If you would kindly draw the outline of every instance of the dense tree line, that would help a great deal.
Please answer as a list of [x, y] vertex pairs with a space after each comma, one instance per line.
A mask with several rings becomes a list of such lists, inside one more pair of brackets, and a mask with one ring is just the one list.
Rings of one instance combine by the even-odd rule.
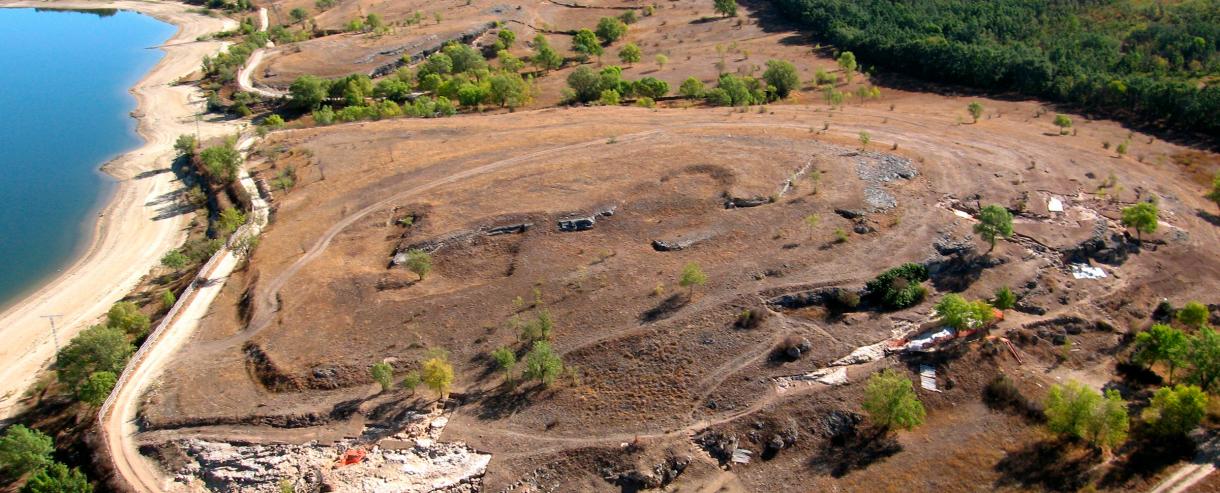
[[772, 0], [784, 13], [843, 50], [853, 50], [864, 62], [926, 79], [990, 89], [1011, 90], [1147, 121], [1220, 135], [1220, 86], [1208, 81], [1220, 72], [1220, 0], [1193, 0], [1171, 3], [1151, 3], [1128, 0], [1081, 0], [1062, 2], [1026, 0]]

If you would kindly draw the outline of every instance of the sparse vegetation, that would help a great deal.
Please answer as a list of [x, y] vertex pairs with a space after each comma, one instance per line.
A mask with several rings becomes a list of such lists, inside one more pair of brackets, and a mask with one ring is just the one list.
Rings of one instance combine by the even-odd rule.
[[419, 281], [423, 281], [432, 268], [432, 259], [430, 254], [422, 250], [416, 249], [408, 250], [405, 265], [408, 270], [418, 275]]
[[977, 102], [971, 102], [967, 107], [967, 109], [972, 118], [973, 123], [977, 123], [979, 119], [983, 114], [984, 108], [982, 104]]
[[1006, 286], [1004, 286], [996, 290], [992, 304], [996, 308], [1002, 310], [1008, 310], [1013, 308], [1016, 304], [1017, 300], [1016, 296], [1010, 288]]

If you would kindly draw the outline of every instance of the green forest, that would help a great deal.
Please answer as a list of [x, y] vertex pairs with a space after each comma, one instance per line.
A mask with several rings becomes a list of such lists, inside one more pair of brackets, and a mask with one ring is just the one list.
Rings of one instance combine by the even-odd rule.
[[772, 0], [789, 19], [795, 20], [820, 39], [840, 49], [853, 51], [865, 64], [934, 81], [998, 91], [1015, 91], [1104, 113], [1126, 120], [1202, 132], [1220, 138], [1220, 0], [1151, 1], [1147, 0]]

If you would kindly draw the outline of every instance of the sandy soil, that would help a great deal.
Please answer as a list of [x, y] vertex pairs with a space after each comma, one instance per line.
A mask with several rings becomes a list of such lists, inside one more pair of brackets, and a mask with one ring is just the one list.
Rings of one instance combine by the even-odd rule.
[[[53, 358], [54, 348], [45, 315], [58, 314], [58, 337], [61, 344], [98, 319], [110, 306], [129, 292], [166, 252], [184, 241], [187, 216], [173, 213], [182, 185], [168, 169], [173, 157], [173, 141], [180, 135], [197, 131], [194, 116], [202, 107], [202, 99], [194, 88], [171, 85], [176, 80], [196, 70], [202, 57], [221, 50], [223, 42], [196, 42], [197, 36], [235, 27], [234, 21], [187, 13], [185, 4], [126, 1], [75, 1], [53, 3], [56, 8], [118, 8], [138, 11], [179, 26], [179, 31], [162, 46], [165, 56], [132, 90], [137, 100], [138, 133], [144, 138], [145, 144], [107, 164], [104, 169], [119, 181], [114, 194], [101, 213], [87, 251], [63, 273], [0, 315], [0, 338], [6, 342], [0, 350], [0, 417], [12, 416], [21, 404], [22, 393]], [[234, 122], [203, 121], [197, 125], [204, 138], [234, 131]], [[0, 1], [0, 7], [49, 7], [48, 2]]]

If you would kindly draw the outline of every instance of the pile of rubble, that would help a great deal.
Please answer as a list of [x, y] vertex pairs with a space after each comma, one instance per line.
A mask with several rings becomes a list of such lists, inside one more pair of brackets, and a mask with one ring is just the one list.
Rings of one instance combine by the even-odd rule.
[[[314, 441], [303, 444], [242, 444], [196, 439], [180, 440], [175, 445], [191, 459], [174, 475], [177, 481], [193, 486], [203, 486], [207, 491], [228, 492], [279, 492], [288, 484], [297, 492], [335, 491], [354, 492], [471, 492], [480, 490], [481, 479], [492, 456], [479, 453], [460, 443], [442, 443], [437, 440], [448, 419], [436, 412], [410, 416], [397, 434], [370, 443], [361, 439], [346, 439], [327, 446]], [[343, 458], [360, 457], [354, 463], [344, 464]]]
[[913, 163], [908, 159], [898, 156], [875, 152], [856, 152], [848, 155], [856, 157], [856, 171], [859, 178], [866, 182], [864, 193], [865, 201], [874, 211], [887, 210], [897, 206], [897, 199], [884, 189], [884, 185], [897, 179], [912, 179], [917, 175], [917, 171]]

